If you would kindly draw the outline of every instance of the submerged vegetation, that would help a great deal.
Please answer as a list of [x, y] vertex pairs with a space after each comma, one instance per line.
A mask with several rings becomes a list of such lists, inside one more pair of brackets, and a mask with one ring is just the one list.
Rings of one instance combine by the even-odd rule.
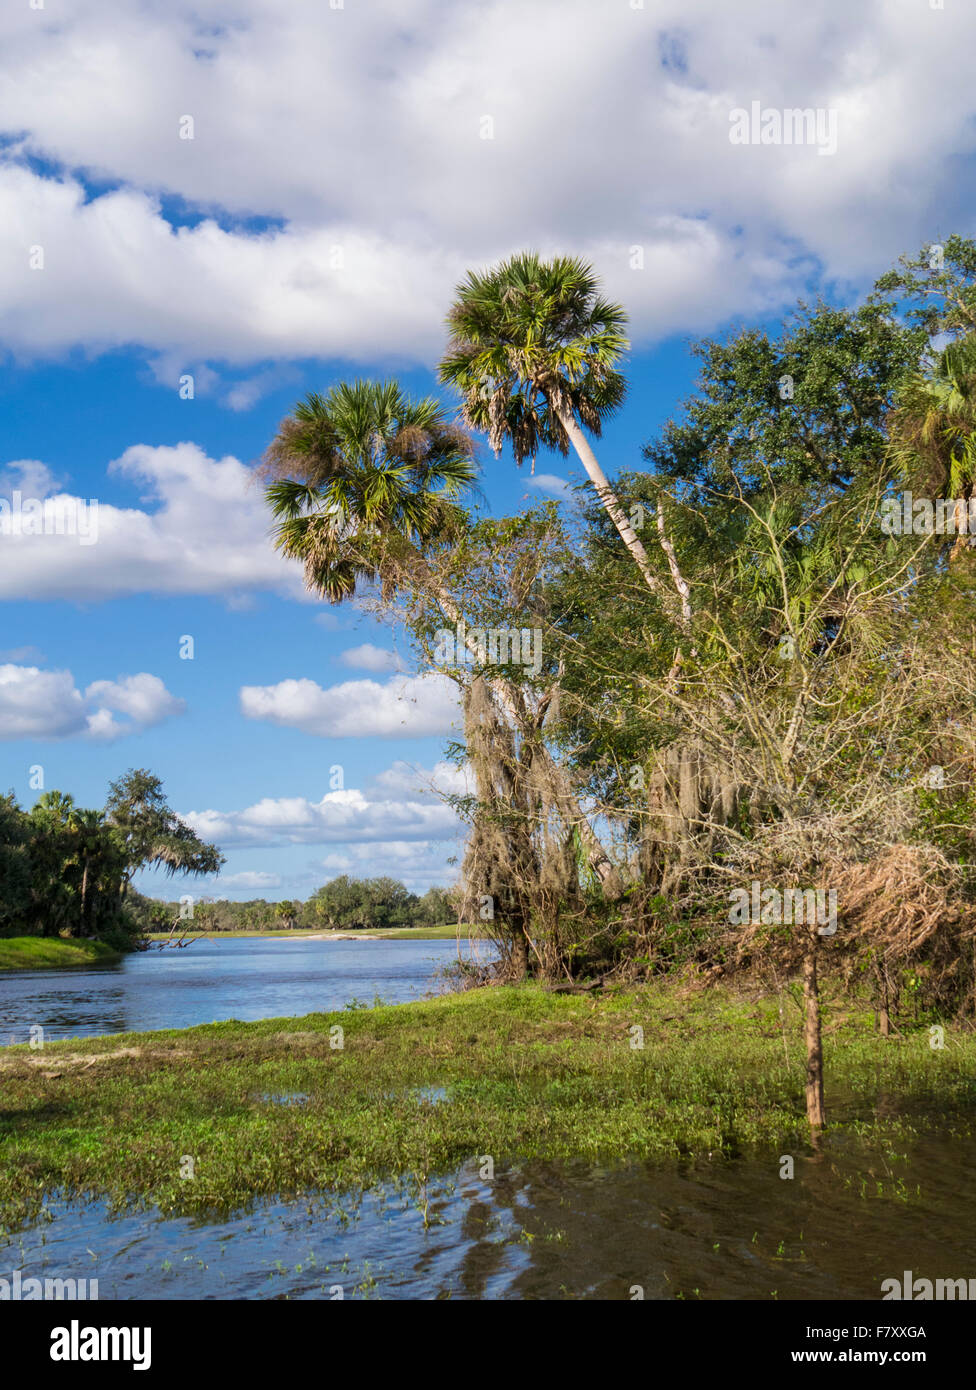
[[[0, 1050], [3, 1095], [0, 1219], [7, 1224], [41, 1211], [46, 1193], [108, 1197], [115, 1205], [156, 1204], [163, 1212], [227, 1211], [263, 1195], [288, 1196], [330, 1187], [348, 1191], [396, 1177], [418, 1185], [471, 1159], [491, 1158], [498, 1172], [517, 1159], [571, 1159], [602, 1164], [630, 1156], [733, 1155], [752, 1149], [804, 1152], [798, 1003], [788, 991], [776, 998], [749, 998], [722, 987], [704, 993], [660, 985], [569, 995], [534, 984], [449, 995], [427, 1002], [249, 1023], [229, 1022], [180, 1031], [125, 1035]], [[844, 1097], [842, 1125], [854, 1143], [907, 1134], [934, 1108], [943, 1126], [969, 1132], [976, 1095], [976, 1036], [949, 1030], [936, 1050], [926, 1027], [887, 1043], [874, 1031], [871, 1012], [836, 999], [828, 1007], [825, 1046], [834, 1088]], [[777, 1182], [779, 1159], [769, 1156], [771, 1181]]]

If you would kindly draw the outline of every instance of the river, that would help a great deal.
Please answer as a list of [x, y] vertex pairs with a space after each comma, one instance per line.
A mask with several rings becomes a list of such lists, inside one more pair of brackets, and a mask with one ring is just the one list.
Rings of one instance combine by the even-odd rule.
[[[352, 1001], [399, 1003], [417, 999], [438, 988], [437, 974], [457, 959], [456, 940], [313, 940], [306, 938], [247, 938], [201, 939], [182, 949], [170, 947], [129, 954], [116, 961], [78, 967], [0, 972], [0, 1043], [29, 1041], [32, 1027], [43, 1027], [46, 1040], [125, 1032], [181, 1028], [230, 1019], [244, 1021], [340, 1010]], [[465, 959], [475, 950], [484, 959], [491, 949], [488, 943], [461, 943]]]

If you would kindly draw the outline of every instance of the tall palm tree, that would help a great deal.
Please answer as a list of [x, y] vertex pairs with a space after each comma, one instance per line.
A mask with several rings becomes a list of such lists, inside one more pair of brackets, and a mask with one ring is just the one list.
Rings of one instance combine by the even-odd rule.
[[950, 557], [956, 560], [966, 543], [966, 505], [976, 489], [976, 334], [947, 344], [930, 370], [911, 375], [897, 394], [891, 425], [893, 454], [905, 484], [924, 489], [927, 495], [956, 498], [956, 538]]
[[358, 381], [336, 385], [327, 395], [310, 394], [281, 425], [263, 460], [267, 499], [276, 518], [275, 545], [288, 556], [304, 562], [307, 585], [336, 604], [353, 595], [358, 580], [379, 581], [388, 593], [421, 561], [425, 545], [450, 538], [466, 517], [456, 499], [474, 484], [476, 475], [471, 438], [448, 419], [434, 398], [413, 401], [405, 396], [396, 382]]
[[458, 387], [463, 397], [463, 419], [470, 428], [486, 432], [496, 455], [508, 438], [519, 465], [528, 456], [533, 463], [540, 447], [553, 448], [565, 456], [572, 444], [599, 498], [651, 589], [659, 588], [643, 546], [597, 460], [583, 427], [599, 438], [603, 421], [619, 406], [625, 393], [625, 381], [616, 366], [628, 345], [624, 332], [627, 317], [623, 308], [602, 298], [592, 267], [580, 259], [559, 257], [547, 262], [532, 252], [516, 255], [484, 273], [471, 272], [457, 288], [448, 319], [451, 339], [439, 369], [440, 380]]

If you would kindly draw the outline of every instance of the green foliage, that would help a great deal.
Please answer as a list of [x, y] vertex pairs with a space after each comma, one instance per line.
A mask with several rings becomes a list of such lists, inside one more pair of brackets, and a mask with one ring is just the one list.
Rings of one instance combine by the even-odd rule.
[[453, 915], [447, 890], [433, 886], [422, 898], [410, 893], [402, 883], [387, 876], [359, 880], [342, 874], [321, 887], [309, 900], [304, 917], [331, 929], [389, 928], [419, 926], [439, 926], [450, 920]]
[[22, 812], [11, 795], [0, 800], [0, 936], [77, 937], [96, 939], [117, 949], [126, 949], [137, 934], [150, 928], [153, 920], [146, 900], [128, 888], [135, 871], [163, 863], [169, 872], [213, 873], [224, 860], [214, 846], [205, 844], [167, 806], [159, 779], [144, 770], [132, 770], [111, 785], [106, 812], [76, 807], [72, 797], [54, 789], [43, 793], [29, 813]]

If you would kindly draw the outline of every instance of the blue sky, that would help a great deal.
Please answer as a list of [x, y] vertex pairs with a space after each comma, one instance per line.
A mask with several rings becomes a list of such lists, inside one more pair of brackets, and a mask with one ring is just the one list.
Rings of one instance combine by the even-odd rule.
[[[739, 324], [775, 324], [799, 294], [852, 299], [900, 253], [972, 225], [972, 203], [959, 172], [972, 166], [974, 101], [969, 71], [976, 16], [898, 3], [822, 4], [816, 14], [745, 3], [733, 29], [719, 0], [610, 6], [590, 0], [539, 1], [529, 15], [513, 0], [460, 8], [442, 2], [317, 4], [218, 0], [192, 5], [79, 0], [68, 16], [27, 9], [0, 18], [0, 62], [11, 82], [0, 119], [0, 351], [0, 496], [97, 498], [99, 538], [0, 535], [0, 784], [31, 805], [30, 768], [83, 804], [102, 805], [109, 780], [134, 765], [161, 775], [172, 805], [224, 848], [229, 862], [209, 893], [303, 897], [336, 872], [393, 873], [418, 890], [450, 879], [459, 828], [431, 787], [454, 784], [442, 761], [450, 714], [441, 690], [409, 685], [400, 724], [397, 697], [412, 674], [382, 663], [397, 635], [351, 608], [312, 602], [267, 541], [267, 518], [245, 475], [297, 398], [347, 377], [396, 375], [412, 393], [439, 393], [434, 374], [451, 288], [463, 270], [529, 246], [586, 255], [633, 317], [630, 397], [598, 450], [608, 473], [630, 466], [694, 382], [687, 340]], [[837, 111], [838, 149], [731, 146], [729, 112], [757, 97], [770, 107], [822, 107]], [[509, 513], [551, 494], [484, 450], [485, 506]], [[578, 482], [574, 459], [539, 459], [538, 473]], [[179, 886], [145, 876], [141, 888], [175, 894]], [[180, 399], [179, 379], [194, 376], [194, 399]], [[184, 635], [194, 638], [194, 660], [179, 659]]]

